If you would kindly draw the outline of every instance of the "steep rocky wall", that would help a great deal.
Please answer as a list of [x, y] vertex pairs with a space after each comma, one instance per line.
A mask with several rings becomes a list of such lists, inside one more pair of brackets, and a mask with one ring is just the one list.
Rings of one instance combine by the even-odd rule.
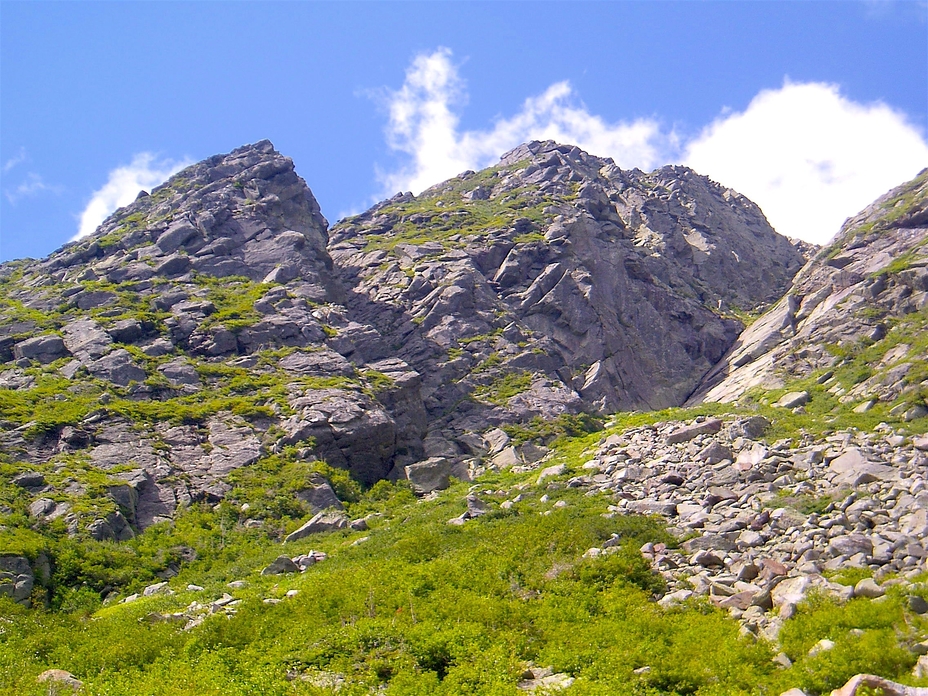
[[98, 538], [124, 539], [196, 501], [227, 498], [239, 473], [277, 454], [281, 461], [321, 459], [366, 483], [407, 476], [405, 467], [424, 460], [442, 461], [460, 476], [495, 448], [493, 427], [582, 412], [678, 405], [734, 341], [741, 326], [732, 312], [775, 300], [801, 262], [801, 250], [773, 232], [755, 205], [684, 168], [624, 172], [609, 161], [552, 142], [521, 145], [488, 170], [463, 174], [416, 197], [404, 193], [328, 230], [317, 202], [291, 162], [265, 140], [195, 164], [108, 218], [91, 237], [68, 245], [40, 262], [11, 262], [0, 267], [0, 444], [7, 460], [36, 485], [13, 487], [3, 507]]
[[[777, 300], [803, 262], [802, 250], [772, 230], [755, 204], [683, 167], [666, 167], [651, 173], [628, 172], [570, 146], [536, 142], [516, 148], [489, 170], [465, 173], [414, 197], [404, 193], [334, 227], [329, 249], [346, 285], [355, 291], [348, 304], [366, 322], [376, 326], [398, 353], [422, 374], [431, 412], [460, 414], [462, 398], [476, 394], [478, 403], [466, 403], [467, 412], [498, 423], [531, 414], [547, 416], [559, 409], [653, 409], [679, 404], [692, 392], [701, 376], [723, 356], [742, 328], [734, 313]], [[511, 373], [526, 375], [522, 397], [495, 404], [479, 396]]]
[[864, 404], [873, 399], [892, 402], [906, 389], [916, 389], [923, 378], [924, 352], [917, 339], [924, 333], [928, 303], [928, 169], [916, 178], [886, 194], [846, 223], [834, 242], [822, 250], [803, 268], [784, 297], [745, 331], [723, 359], [705, 378], [689, 402], [736, 400], [752, 388], [777, 389], [795, 380], [838, 365], [862, 348], [887, 346], [875, 365], [874, 375], [850, 389], [832, 384], [835, 394], [846, 401]]

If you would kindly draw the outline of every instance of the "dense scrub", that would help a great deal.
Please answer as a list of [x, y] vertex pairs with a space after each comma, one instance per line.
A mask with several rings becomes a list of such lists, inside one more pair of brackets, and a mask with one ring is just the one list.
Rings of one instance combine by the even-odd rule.
[[[843, 606], [816, 597], [785, 624], [781, 648], [795, 663], [789, 670], [775, 665], [773, 645], [739, 634], [739, 624], [703, 599], [665, 610], [653, 601], [663, 584], [637, 550], [645, 541], [675, 543], [658, 519], [608, 513], [609, 499], [566, 486], [567, 475], [536, 484], [537, 474], [489, 474], [475, 488], [493, 511], [460, 527], [446, 523], [465, 509], [466, 484], [457, 484], [434, 499], [417, 500], [406, 485], [383, 482], [364, 492], [328, 469], [352, 516], [368, 516], [370, 531], [340, 531], [281, 546], [279, 536], [299, 523], [286, 512], [260, 529], [244, 529], [240, 509], [228, 503], [188, 508], [171, 524], [158, 524], [128, 543], [82, 541], [20, 529], [21, 550], [34, 552], [44, 543], [54, 553], [56, 590], [49, 607], [27, 610], [4, 601], [0, 607], [0, 669], [3, 694], [45, 694], [34, 678], [48, 667], [68, 670], [84, 682], [84, 694], [326, 694], [400, 694], [517, 694], [520, 677], [530, 664], [574, 676], [569, 694], [776, 694], [796, 685], [824, 694], [861, 670], [903, 679], [915, 660], [903, 643], [925, 626], [903, 632], [902, 596], [891, 592], [883, 603], [857, 599]], [[240, 478], [233, 496], [257, 505], [268, 491], [286, 491], [307, 474], [306, 465], [269, 462]], [[628, 425], [661, 416], [638, 414], [615, 419], [607, 431], [559, 441], [560, 459], [577, 468], [587, 447]], [[192, 629], [165, 618], [197, 601], [205, 605], [227, 592], [242, 602], [231, 613], [217, 612]], [[281, 553], [297, 555], [313, 548], [329, 556], [299, 575], [260, 576], [260, 570]], [[155, 573], [177, 558], [180, 549], [192, 549], [169, 584], [177, 594], [145, 597], [123, 604], [120, 599], [159, 579]], [[582, 557], [616, 533], [620, 540], [618, 553], [596, 558]], [[809, 647], [825, 636], [837, 643], [827, 656], [808, 657]], [[506, 511], [497, 504], [521, 494], [521, 500]], [[245, 587], [226, 587], [234, 580], [245, 580]], [[100, 591], [113, 590], [103, 605]]]

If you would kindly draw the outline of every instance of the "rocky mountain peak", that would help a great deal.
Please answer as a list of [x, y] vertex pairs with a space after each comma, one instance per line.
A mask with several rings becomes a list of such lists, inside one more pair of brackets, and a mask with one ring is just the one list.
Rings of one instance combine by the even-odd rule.
[[[480, 369], [481, 380], [517, 373], [533, 386], [536, 415], [552, 415], [541, 403], [552, 398], [554, 413], [582, 401], [599, 409], [664, 407], [681, 402], [695, 386], [694, 375], [708, 370], [739, 332], [738, 312], [775, 300], [805, 259], [799, 249], [771, 229], [756, 205], [683, 167], [667, 167], [650, 174], [619, 169], [611, 160], [594, 157], [573, 146], [546, 141], [525, 144], [504, 155], [498, 165], [479, 172], [465, 172], [416, 196], [401, 194], [363, 214], [340, 222], [331, 232], [330, 250], [346, 285], [355, 288], [354, 305], [387, 336], [399, 331], [396, 341], [406, 360], [439, 360], [451, 350], [451, 373], [429, 368], [440, 380], [433, 393], [449, 392], [448, 384], [467, 384], [473, 370], [495, 355], [493, 369]], [[526, 356], [527, 345], [546, 357], [544, 365]], [[501, 421], [513, 416], [500, 412]]]
[[287, 462], [321, 459], [367, 485], [387, 477], [426, 480], [467, 477], [491, 456], [495, 465], [536, 460], [544, 451], [509, 446], [501, 428], [555, 420], [576, 424], [581, 414], [679, 405], [735, 341], [742, 326], [735, 311], [774, 300], [804, 260], [798, 249], [773, 231], [753, 204], [682, 167], [648, 173], [621, 170], [611, 162], [558, 143], [529, 143], [505, 155], [499, 165], [446, 181], [416, 196], [401, 194], [329, 229], [315, 199], [288, 159], [265, 140], [194, 164], [108, 218], [91, 237], [66, 246], [38, 264], [15, 262], [0, 267], [0, 388], [8, 398], [0, 438], [3, 451], [52, 477], [57, 503], [37, 516], [67, 516], [75, 531], [87, 522], [71, 510], [85, 494], [51, 475], [81, 461], [107, 472], [113, 486], [129, 486], [126, 527], [144, 528], [191, 501], [222, 499], [246, 467], [278, 455]]
[[917, 415], [923, 410], [921, 392], [928, 393], [925, 377], [924, 339], [928, 316], [928, 170], [923, 170], [915, 179], [890, 191], [844, 224], [834, 242], [820, 250], [797, 275], [785, 296], [742, 334], [726, 356], [704, 379], [691, 401], [734, 401], [753, 388], [777, 389], [794, 380], [817, 377], [840, 402], [854, 405], [862, 413], [880, 404]]
[[180, 279], [192, 273], [215, 277], [242, 276], [256, 281], [285, 282], [298, 278], [317, 287], [314, 296], [326, 297], [327, 270], [332, 266], [326, 250], [328, 225], [310, 189], [296, 173], [291, 159], [278, 153], [267, 139], [208, 159], [184, 169], [149, 194], [143, 191], [133, 203], [115, 212], [90, 237], [64, 247], [49, 258], [42, 267], [63, 281], [76, 277], [68, 269], [79, 269], [80, 279], [94, 279], [107, 282], [148, 281], [154, 278]]

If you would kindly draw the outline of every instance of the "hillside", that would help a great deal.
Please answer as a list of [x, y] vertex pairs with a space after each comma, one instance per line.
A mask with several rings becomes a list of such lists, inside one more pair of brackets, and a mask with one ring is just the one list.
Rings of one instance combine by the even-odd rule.
[[[400, 194], [330, 228], [291, 161], [264, 141], [195, 164], [108, 218], [95, 234], [43, 258], [0, 265], [0, 666], [7, 693], [46, 693], [80, 680], [82, 693], [400, 694], [465, 693], [688, 694], [827, 693], [862, 671], [911, 684], [927, 684], [926, 484], [928, 410], [925, 363], [926, 171], [850, 220], [830, 247], [814, 251], [775, 234], [753, 202], [683, 167], [628, 172], [570, 146], [536, 142], [518, 147], [486, 171], [464, 173], [416, 196]], [[47, 669], [68, 670], [62, 681], [35, 681]]]
[[754, 387], [777, 389], [790, 381], [817, 375], [829, 394], [865, 413], [872, 408], [910, 412], [910, 419], [926, 415], [918, 406], [925, 397], [926, 311], [928, 304], [928, 251], [925, 246], [928, 236], [928, 169], [913, 180], [893, 190], [846, 223], [831, 245], [821, 249], [798, 275], [781, 301], [743, 333], [722, 361], [706, 375], [690, 402], [735, 400]]

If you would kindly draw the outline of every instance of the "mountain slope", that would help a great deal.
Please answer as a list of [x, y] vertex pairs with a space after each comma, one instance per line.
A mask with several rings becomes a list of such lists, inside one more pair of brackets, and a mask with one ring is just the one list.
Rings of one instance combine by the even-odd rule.
[[[406, 478], [405, 467], [428, 457], [443, 457], [433, 465], [462, 477], [492, 447], [480, 434], [496, 426], [573, 413], [677, 405], [734, 340], [740, 325], [724, 311], [774, 300], [801, 261], [800, 252], [769, 228], [756, 206], [683, 168], [666, 168], [650, 175], [621, 171], [609, 162], [554, 143], [532, 143], [508, 154], [498, 167], [444, 183], [417, 198], [402, 195], [338, 226], [329, 235], [315, 199], [289, 161], [265, 141], [194, 165], [111, 216], [91, 238], [72, 243], [39, 263], [15, 262], [1, 267], [0, 333], [2, 446], [7, 458], [48, 477], [30, 500], [9, 498], [8, 508], [47, 522], [63, 519], [73, 533], [93, 526], [97, 536], [118, 538], [172, 516], [178, 506], [226, 497], [239, 470], [286, 450], [285, 461], [322, 460], [368, 485], [387, 477]], [[752, 283], [740, 283], [735, 276], [744, 265], [752, 268]]]
[[728, 354], [703, 380], [690, 402], [736, 400], [752, 388], [780, 389], [794, 381], [813, 376], [843, 403], [865, 411], [875, 406], [912, 410], [913, 418], [924, 408], [928, 367], [925, 360], [928, 313], [928, 170], [924, 170], [915, 179], [889, 192], [845, 224], [834, 242], [819, 252], [796, 277], [789, 291], [774, 307], [749, 327], [739, 338]]
[[[775, 300], [801, 260], [800, 249], [774, 234], [753, 204], [682, 167], [629, 173], [568, 146], [535, 142], [518, 148], [489, 170], [465, 173], [415, 197], [404, 193], [327, 231], [315, 200], [289, 161], [265, 141], [196, 164], [107, 220], [97, 234], [39, 261], [0, 266], [0, 628], [0, 693], [176, 694], [516, 694], [535, 689], [582, 694], [731, 694], [828, 692], [862, 670], [915, 685], [928, 682], [926, 548], [925, 240], [927, 171], [865, 211], [795, 279], [791, 293], [734, 341], [740, 315]], [[555, 434], [583, 431], [593, 420], [573, 413], [681, 402], [725, 351], [729, 354], [697, 389], [740, 401], [613, 416], [604, 431], [550, 441]]]
[[[742, 325], [729, 313], [775, 301], [804, 260], [799, 250], [769, 227], [756, 205], [683, 167], [667, 167], [649, 174], [621, 171], [611, 162], [550, 141], [526, 144], [505, 155], [498, 166], [479, 173], [469, 172], [414, 197], [403, 194], [333, 228], [330, 250], [346, 284], [356, 290], [349, 305], [379, 330], [424, 377], [427, 391], [447, 410], [504, 375], [523, 374], [526, 396], [499, 405], [550, 417], [559, 407], [603, 410], [660, 408], [681, 403], [733, 342]], [[482, 417], [512, 420], [512, 414], [502, 411]]]

